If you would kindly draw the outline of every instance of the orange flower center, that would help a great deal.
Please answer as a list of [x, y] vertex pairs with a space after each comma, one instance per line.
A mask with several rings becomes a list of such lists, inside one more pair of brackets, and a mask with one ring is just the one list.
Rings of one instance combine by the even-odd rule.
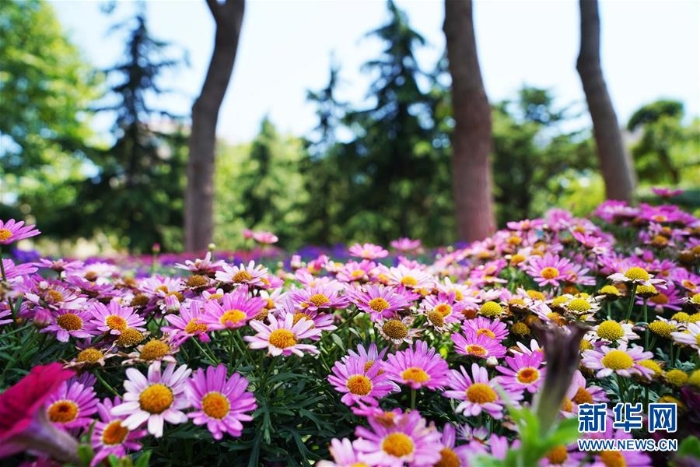
[[483, 404], [487, 403], [491, 403], [497, 400], [497, 395], [495, 391], [488, 385], [484, 383], [474, 383], [467, 389], [466, 394], [468, 400], [473, 403]]
[[253, 280], [253, 276], [248, 272], [249, 271], [241, 270], [234, 275], [232, 279], [233, 283], [241, 283], [247, 281]]
[[368, 302], [369, 307], [376, 312], [381, 312], [390, 307], [390, 305], [388, 301], [383, 298], [379, 297], [373, 299]]
[[296, 345], [297, 341], [294, 333], [286, 329], [277, 329], [272, 331], [269, 337], [269, 342], [274, 346], [282, 349], [290, 347]]
[[227, 326], [234, 325], [239, 322], [246, 319], [246, 315], [243, 311], [236, 309], [226, 311], [220, 318], [219, 321], [223, 326]]
[[387, 435], [382, 442], [382, 450], [392, 456], [399, 458], [413, 453], [414, 449], [414, 444], [410, 437], [402, 433], [392, 433]]
[[346, 386], [351, 393], [355, 395], [363, 396], [369, 394], [372, 389], [372, 384], [369, 378], [363, 375], [354, 375], [350, 377], [349, 376]]
[[418, 383], [423, 383], [430, 380], [430, 376], [422, 369], [417, 367], [411, 367], [404, 370], [401, 374], [402, 378], [407, 381], [412, 381]]
[[0, 230], [0, 241], [6, 241], [10, 238], [12, 237], [12, 233], [10, 230], [3, 228], [1, 229]]
[[330, 302], [330, 300], [326, 295], [322, 294], [313, 294], [309, 299], [309, 301], [315, 305], [317, 307], [321, 307], [326, 304]]
[[529, 384], [538, 380], [540, 376], [540, 374], [538, 370], [529, 366], [518, 371], [516, 377], [519, 382], [525, 384]]
[[206, 324], [200, 323], [197, 318], [192, 318], [188, 323], [185, 328], [185, 332], [189, 334], [195, 334], [208, 331], [208, 327]]
[[483, 346], [475, 344], [470, 344], [466, 346], [465, 350], [467, 354], [477, 356], [483, 356], [487, 355], [487, 351]]
[[83, 320], [77, 315], [73, 313], [67, 313], [58, 317], [56, 321], [59, 326], [63, 329], [68, 331], [72, 331], [81, 330], [83, 327]]
[[149, 386], [140, 394], [139, 401], [141, 409], [152, 414], [160, 414], [170, 408], [174, 400], [173, 394], [170, 388], [160, 382]]
[[117, 315], [109, 315], [105, 320], [105, 324], [112, 330], [122, 331], [127, 328], [128, 325], [125, 319]]
[[129, 432], [129, 430], [121, 425], [121, 420], [116, 420], [109, 423], [105, 428], [102, 435], [102, 443], [106, 445], [117, 445], [123, 443], [127, 436]]
[[546, 267], [541, 270], [540, 275], [544, 278], [548, 280], [557, 278], [560, 274], [560, 272], [557, 268], [551, 267]]
[[68, 400], [60, 400], [50, 405], [48, 409], [48, 417], [51, 422], [58, 423], [68, 423], [73, 421], [78, 417], [79, 407], [75, 402]]
[[230, 403], [227, 397], [219, 392], [213, 391], [206, 394], [202, 399], [202, 409], [205, 414], [216, 419], [221, 420], [229, 414], [230, 410]]

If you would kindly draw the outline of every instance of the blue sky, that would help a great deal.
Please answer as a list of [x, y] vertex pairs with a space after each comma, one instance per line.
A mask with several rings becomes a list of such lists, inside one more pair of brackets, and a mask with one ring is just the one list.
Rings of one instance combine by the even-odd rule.
[[[306, 90], [322, 88], [327, 81], [331, 51], [340, 62], [342, 79], [341, 98], [358, 104], [364, 98], [370, 78], [359, 71], [362, 63], [376, 56], [381, 47], [375, 40], [363, 39], [365, 33], [381, 25], [387, 18], [385, 0], [248, 0], [233, 77], [221, 110], [217, 134], [235, 143], [252, 140], [265, 114], [284, 132], [303, 135], [315, 126], [314, 107], [305, 102]], [[693, 0], [644, 1], [640, 0], [609, 0], [600, 2], [603, 70], [621, 125], [641, 105], [662, 97], [678, 99], [685, 103], [688, 115], [700, 116], [700, 2]], [[561, 104], [585, 102], [575, 65], [579, 44], [579, 20], [577, 0], [491, 0], [475, 2], [474, 12], [479, 56], [487, 93], [491, 102], [511, 98], [523, 84], [551, 88]], [[181, 93], [164, 98], [157, 104], [186, 115], [203, 82], [213, 46], [214, 24], [204, 0], [153, 0], [148, 3], [149, 25], [155, 37], [172, 42], [189, 52], [191, 66], [163, 78], [162, 84]], [[100, 13], [99, 2], [66, 0], [52, 2], [60, 20], [89, 61], [104, 68], [119, 59], [123, 46], [119, 35], [107, 36], [106, 31], [119, 17], [133, 13], [133, 3], [119, 2], [113, 18]], [[441, 0], [396, 0], [399, 7], [407, 11], [412, 26], [424, 35], [430, 45], [417, 54], [422, 67], [431, 69], [444, 48], [443, 24], [444, 6]]]

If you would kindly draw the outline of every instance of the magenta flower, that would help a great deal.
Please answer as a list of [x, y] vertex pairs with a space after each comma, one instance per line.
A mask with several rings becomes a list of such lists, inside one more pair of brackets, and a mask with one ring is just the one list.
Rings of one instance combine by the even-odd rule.
[[227, 379], [227, 369], [225, 365], [221, 364], [216, 367], [208, 367], [206, 373], [202, 368], [196, 371], [189, 382], [187, 394], [195, 410], [188, 415], [196, 426], [206, 424], [207, 428], [216, 440], [222, 439], [224, 432], [236, 438], [241, 436], [243, 427], [241, 422], [253, 420], [249, 413], [254, 411], [257, 407], [254, 395], [247, 391], [249, 380], [234, 372], [231, 377]]
[[571, 261], [549, 253], [542, 257], [538, 256], [530, 256], [524, 266], [525, 272], [534, 279], [537, 284], [541, 287], [547, 285], [558, 286], [561, 281], [565, 281], [569, 275], [573, 272]]
[[654, 358], [652, 352], [645, 351], [643, 347], [639, 346], [628, 348], [626, 342], [620, 342], [618, 348], [612, 348], [604, 345], [598, 350], [585, 350], [582, 356], [582, 364], [587, 368], [594, 370], [598, 370], [596, 374], [596, 378], [603, 378], [614, 373], [627, 377], [634, 375], [640, 375], [649, 379], [653, 376], [653, 371], [639, 364], [640, 361]]
[[35, 236], [40, 234], [40, 231], [36, 229], [34, 225], [26, 226], [23, 221], [16, 222], [13, 218], [5, 222], [0, 219], [0, 245], [8, 245], [17, 241]]
[[363, 289], [359, 288], [349, 289], [347, 293], [351, 301], [360, 309], [366, 312], [370, 313], [371, 320], [376, 322], [380, 321], [384, 318], [390, 318], [395, 316], [396, 312], [403, 310], [411, 306], [409, 299], [413, 300], [413, 294], [402, 293], [397, 289], [383, 286], [373, 285], [368, 285]]
[[253, 233], [252, 237], [255, 242], [262, 244], [273, 244], [278, 242], [279, 238], [271, 232], [263, 231], [257, 231]]
[[349, 253], [351, 256], [358, 257], [369, 260], [379, 259], [388, 256], [388, 251], [381, 247], [373, 244], [367, 243], [360, 245], [358, 242], [349, 248]]
[[452, 334], [451, 338], [455, 345], [455, 351], [459, 354], [485, 359], [492, 357], [500, 358], [506, 355], [507, 351], [506, 347], [502, 345], [495, 339], [493, 339], [485, 334], [478, 334], [470, 332], [465, 335], [456, 333]]
[[288, 356], [293, 353], [298, 356], [303, 356], [304, 352], [315, 354], [320, 352], [314, 345], [306, 344], [300, 344], [299, 341], [306, 338], [311, 338], [320, 335], [321, 331], [314, 328], [313, 321], [304, 319], [294, 323], [294, 315], [288, 314], [283, 321], [278, 319], [273, 315], [267, 316], [271, 324], [266, 324], [261, 321], [254, 320], [250, 322], [250, 326], [258, 333], [254, 336], [245, 336], [244, 340], [249, 342], [249, 348], [254, 349], [268, 349], [268, 355], [275, 356], [283, 355]]
[[654, 194], [662, 198], [670, 198], [681, 194], [685, 191], [682, 189], [673, 189], [666, 187], [652, 187], [651, 190]]
[[349, 261], [343, 265], [337, 272], [336, 277], [338, 281], [348, 283], [358, 281], [364, 281], [368, 279], [373, 269], [376, 268], [377, 264], [368, 260], [362, 260], [361, 262]]
[[92, 317], [85, 312], [75, 312], [63, 309], [52, 316], [52, 321], [50, 325], [41, 330], [42, 334], [52, 332], [56, 334], [56, 339], [60, 342], [67, 342], [71, 336], [77, 339], [84, 339], [93, 336], [86, 330], [86, 320]]
[[432, 390], [441, 389], [449, 380], [449, 368], [447, 362], [432, 348], [428, 348], [426, 341], [417, 341], [414, 347], [398, 352], [394, 355], [388, 355], [387, 360], [382, 366], [389, 379], [398, 383], [407, 385], [414, 389], [419, 389], [425, 387]]
[[324, 284], [319, 283], [302, 289], [292, 290], [290, 293], [291, 300], [296, 308], [304, 312], [307, 310], [312, 311], [347, 308], [349, 304], [347, 297], [340, 295], [340, 289], [337, 283], [329, 284]]
[[90, 425], [92, 421], [91, 416], [97, 412], [97, 405], [98, 401], [93, 386], [73, 380], [65, 381], [48, 399], [46, 411], [49, 420], [56, 425], [65, 429], [74, 428], [84, 428]]
[[497, 369], [503, 376], [498, 379], [503, 387], [518, 392], [525, 390], [531, 393], [535, 393], [540, 387], [544, 379], [545, 370], [542, 366], [544, 355], [540, 352], [536, 352], [529, 355], [525, 354], [521, 354], [514, 357], [505, 357], [508, 367], [498, 366]]
[[462, 328], [465, 334], [474, 334], [477, 336], [483, 335], [500, 343], [508, 336], [508, 330], [506, 324], [497, 319], [493, 320], [482, 316], [479, 316], [470, 320], [465, 320], [462, 325]]
[[201, 342], [209, 342], [210, 338], [208, 334], [209, 326], [204, 321], [203, 303], [196, 301], [191, 301], [188, 306], [180, 305], [180, 314], [169, 314], [164, 317], [171, 326], [161, 326], [162, 331], [172, 333], [172, 340], [174, 345], [178, 347], [188, 339], [194, 336], [198, 337]]
[[115, 417], [110, 413], [112, 408], [122, 403], [121, 397], [116, 396], [113, 401], [107, 398], [96, 405], [100, 420], [96, 421], [94, 430], [92, 434], [91, 441], [92, 446], [95, 451], [95, 456], [91, 462], [91, 467], [97, 466], [105, 459], [111, 455], [118, 457], [124, 457], [128, 451], [137, 451], [141, 449], [141, 444], [136, 441], [146, 436], [147, 431], [142, 429], [133, 431], [128, 429], [122, 425], [122, 419]]
[[340, 401], [349, 406], [358, 403], [365, 403], [375, 406], [378, 400], [391, 393], [400, 391], [398, 386], [388, 379], [381, 366], [368, 358], [356, 355], [350, 355], [334, 364], [332, 374], [328, 376], [328, 380], [333, 386], [336, 391], [344, 394]]
[[250, 261], [248, 265], [241, 264], [237, 266], [222, 265], [222, 271], [216, 272], [215, 278], [219, 281], [236, 284], [242, 284], [251, 286], [262, 287], [266, 285], [268, 269], [261, 265], [256, 265], [254, 261]]
[[201, 322], [208, 326], [209, 330], [235, 329], [246, 325], [247, 322], [256, 316], [264, 309], [267, 304], [265, 299], [258, 297], [249, 297], [247, 287], [240, 287], [234, 291], [223, 296], [221, 305], [218, 301], [211, 300], [207, 301], [204, 305], [205, 312], [201, 318]]
[[134, 312], [133, 308], [121, 306], [117, 300], [113, 298], [107, 306], [99, 302], [95, 301], [91, 302], [87, 310], [92, 316], [86, 324], [86, 329], [97, 334], [108, 333], [114, 335], [120, 335], [127, 327], [135, 329], [141, 332], [145, 331], [146, 320]]
[[[487, 370], [474, 363], [472, 366], [471, 377], [462, 365], [459, 370], [451, 370], [450, 389], [442, 393], [446, 397], [462, 401], [455, 410], [458, 413], [464, 412], [464, 416], [477, 416], [484, 411], [496, 419], [502, 419], [505, 403], [496, 390], [497, 378], [489, 379]], [[504, 387], [504, 389], [511, 402], [516, 402], [522, 399], [522, 393], [516, 392]]]
[[29, 449], [44, 453], [57, 460], [64, 462], [79, 464], [77, 453], [78, 445], [76, 440], [65, 432], [52, 425], [48, 419], [44, 407], [45, 403], [60, 386], [73, 375], [72, 371], [64, 370], [58, 362], [47, 365], [35, 366], [30, 373], [0, 395], [0, 458], [11, 456]]
[[126, 390], [123, 403], [112, 408], [110, 413], [115, 416], [127, 415], [121, 424], [129, 430], [136, 430], [143, 424], [147, 422], [149, 433], [158, 438], [162, 437], [164, 422], [179, 424], [187, 421], [187, 416], [182, 410], [191, 406], [184, 393], [187, 386], [187, 379], [191, 371], [185, 364], [176, 369], [176, 364], [169, 364], [161, 374], [161, 361], [156, 361], [149, 366], [147, 377], [134, 368], [128, 368], [126, 372], [127, 380], [123, 383]]
[[412, 252], [418, 250], [421, 246], [421, 240], [414, 240], [407, 238], [400, 238], [395, 240], [391, 241], [390, 246], [396, 250], [402, 252]]
[[355, 433], [358, 438], [353, 444], [354, 449], [361, 453], [363, 461], [369, 465], [393, 467], [402, 467], [406, 464], [413, 467], [435, 465], [440, 459], [440, 451], [442, 446], [440, 433], [432, 426], [428, 426], [418, 411], [414, 410], [394, 417], [394, 423], [381, 423], [379, 419], [370, 417], [368, 421], [370, 425], [370, 429], [360, 426], [356, 427]]
[[334, 461], [329, 461], [323, 460], [316, 463], [316, 467], [348, 467], [355, 466], [359, 467], [368, 465], [361, 461], [361, 454], [355, 450], [350, 440], [346, 438], [339, 440], [335, 438], [331, 440], [331, 446], [328, 448]]

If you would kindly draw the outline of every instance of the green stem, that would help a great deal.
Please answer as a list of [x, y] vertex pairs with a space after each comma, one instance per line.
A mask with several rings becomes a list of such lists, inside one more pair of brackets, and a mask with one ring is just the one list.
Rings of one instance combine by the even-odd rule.
[[644, 322], [646, 323], [645, 336], [645, 350], [649, 350], [649, 344], [650, 334], [648, 317], [648, 313], [647, 298], [644, 298], [643, 303], [643, 314]]
[[410, 404], [411, 410], [414, 410], [416, 405], [416, 390], [412, 388], [411, 391], [411, 397]]
[[637, 284], [633, 283], [631, 290], [629, 303], [626, 316], [625, 321], [629, 321], [631, 317], [632, 312], [635, 298], [636, 294]]
[[100, 372], [96, 372], [94, 373], [99, 382], [107, 388], [110, 392], [116, 396], [119, 396], [119, 393], [108, 383], [107, 383], [99, 373]]
[[198, 337], [197, 339], [196, 337], [191, 339], [194, 343], [196, 347], [200, 350], [205, 357], [209, 359], [212, 363], [216, 364], [221, 363], [212, 355], [210, 355], [198, 341]]
[[669, 358], [669, 367], [671, 368], [675, 368], [675, 364], [674, 345], [674, 341], [670, 339]]

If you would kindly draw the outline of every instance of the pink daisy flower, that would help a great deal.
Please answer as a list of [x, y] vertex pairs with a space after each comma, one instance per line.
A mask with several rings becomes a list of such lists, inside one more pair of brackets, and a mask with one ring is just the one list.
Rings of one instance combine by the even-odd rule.
[[563, 416], [572, 416], [578, 413], [578, 405], [585, 403], [593, 403], [610, 402], [604, 389], [598, 386], [587, 386], [588, 382], [580, 371], [576, 370], [572, 379], [572, 383], [567, 391], [562, 410]]
[[398, 383], [407, 385], [414, 389], [419, 389], [425, 387], [432, 390], [441, 389], [449, 380], [449, 370], [447, 362], [432, 348], [428, 348], [426, 341], [417, 341], [414, 347], [398, 352], [394, 355], [388, 355], [387, 360], [382, 366], [389, 379]]
[[358, 257], [369, 260], [379, 259], [388, 256], [388, 251], [381, 247], [373, 244], [367, 243], [360, 245], [358, 242], [350, 247], [348, 251], [351, 256]]
[[99, 302], [95, 301], [91, 302], [87, 310], [92, 316], [86, 324], [86, 328], [96, 334], [108, 333], [114, 335], [120, 335], [127, 327], [135, 329], [141, 332], [145, 331], [145, 327], [146, 321], [140, 316], [134, 312], [133, 308], [121, 306], [117, 300], [113, 298], [107, 306]]
[[129, 430], [135, 430], [147, 421], [149, 433], [158, 438], [163, 436], [163, 426], [165, 421], [172, 424], [180, 424], [187, 421], [187, 416], [182, 410], [191, 406], [185, 394], [188, 379], [191, 371], [185, 364], [176, 369], [176, 364], [169, 364], [161, 374], [161, 361], [156, 361], [149, 366], [147, 377], [134, 368], [128, 368], [126, 372], [127, 380], [123, 383], [126, 390], [123, 403], [112, 408], [110, 413], [115, 416], [127, 416], [121, 424]]
[[698, 350], [699, 355], [700, 353], [700, 324], [696, 323], [688, 323], [685, 332], [671, 332], [671, 336], [673, 340], [678, 343], [688, 345], [694, 349]]
[[221, 364], [216, 367], [208, 367], [206, 371], [199, 369], [194, 373], [187, 389], [187, 394], [195, 410], [187, 415], [193, 419], [195, 425], [205, 425], [216, 440], [222, 439], [224, 433], [237, 437], [241, 436], [243, 428], [242, 422], [252, 420], [250, 413], [258, 407], [253, 393], [246, 391], [249, 383], [247, 379], [234, 372], [231, 377], [227, 379], [227, 369], [225, 365]]
[[217, 272], [222, 270], [222, 268], [225, 264], [225, 262], [221, 260], [216, 261], [212, 261], [212, 252], [208, 251], [204, 259], [186, 260], [184, 264], [178, 263], [174, 264], [176, 269], [182, 269], [190, 271], [193, 274], [205, 276], [209, 277], [213, 277]]
[[161, 326], [162, 331], [172, 333], [172, 340], [174, 345], [178, 347], [189, 338], [195, 336], [202, 342], [209, 342], [210, 338], [208, 334], [209, 326], [203, 322], [204, 314], [203, 304], [197, 301], [193, 301], [186, 305], [180, 305], [180, 314], [167, 314], [164, 318], [171, 326]]
[[485, 334], [478, 335], [471, 332], [464, 335], [456, 333], [452, 334], [451, 338], [455, 345], [455, 351], [459, 354], [486, 359], [492, 356], [496, 358], [502, 357], [507, 354], [507, 349], [496, 340], [489, 337]]
[[393, 424], [383, 424], [374, 418], [369, 418], [370, 429], [360, 426], [356, 427], [355, 433], [358, 439], [354, 441], [353, 447], [362, 454], [363, 461], [370, 465], [378, 465], [390, 467], [402, 467], [407, 464], [414, 467], [432, 465], [440, 460], [440, 451], [442, 447], [440, 434], [433, 426], [429, 427], [418, 411], [414, 410], [397, 416]]
[[84, 339], [92, 336], [86, 329], [86, 320], [91, 317], [86, 313], [69, 310], [61, 310], [52, 315], [52, 322], [45, 328], [41, 329], [40, 333], [47, 333], [52, 332], [56, 334], [56, 339], [60, 342], [67, 342], [71, 336], [77, 339]]
[[402, 286], [411, 289], [431, 289], [434, 285], [435, 281], [433, 276], [427, 272], [421, 269], [408, 267], [401, 263], [399, 266], [390, 268], [386, 273], [389, 285], [398, 286]]
[[334, 309], [344, 309], [350, 304], [347, 298], [340, 295], [340, 289], [336, 283], [332, 284], [317, 284], [308, 288], [293, 290], [290, 293], [290, 297], [296, 307], [302, 311], [314, 311]]
[[273, 315], [268, 315], [269, 325], [261, 321], [254, 320], [250, 322], [250, 326], [258, 333], [254, 336], [245, 336], [244, 340], [249, 342], [249, 348], [254, 349], [268, 349], [268, 355], [277, 356], [281, 355], [288, 356], [293, 353], [298, 356], [303, 356], [304, 352], [316, 354], [320, 351], [315, 346], [307, 344], [300, 344], [299, 341], [306, 338], [312, 338], [320, 335], [321, 331], [315, 328], [312, 320], [299, 320], [296, 324], [292, 315], [288, 314], [283, 321], [278, 319]]
[[402, 310], [409, 308], [411, 304], [409, 300], [413, 300], [413, 294], [401, 293], [396, 289], [379, 285], [367, 285], [364, 289], [358, 288], [348, 290], [347, 293], [351, 301], [360, 309], [370, 314], [371, 320], [376, 322], [384, 318], [390, 318], [395, 316], [396, 312]]
[[460, 446], [456, 446], [456, 431], [453, 425], [447, 423], [444, 427], [441, 435], [442, 449], [440, 450], [441, 460], [435, 465], [442, 466], [468, 466], [469, 457], [475, 452], [468, 444], [463, 444]]
[[465, 320], [462, 325], [462, 328], [465, 334], [474, 334], [477, 336], [483, 335], [500, 343], [508, 336], [508, 330], [506, 324], [497, 319], [493, 320], [489, 318], [479, 316], [470, 320]]
[[368, 260], [362, 260], [361, 262], [349, 261], [346, 263], [337, 271], [336, 276], [337, 280], [343, 282], [348, 283], [358, 281], [363, 281], [368, 280], [372, 271], [378, 264]]
[[23, 221], [16, 222], [13, 218], [5, 222], [0, 219], [0, 245], [8, 245], [17, 241], [35, 236], [40, 234], [40, 231], [36, 229], [34, 225], [27, 225], [26, 227]]
[[85, 428], [92, 422], [91, 415], [97, 412], [97, 405], [98, 401], [93, 387], [72, 379], [61, 384], [57, 391], [53, 393], [47, 402], [46, 412], [49, 420], [56, 425], [65, 429], [76, 428]]
[[271, 232], [263, 231], [255, 231], [252, 236], [253, 240], [258, 243], [263, 244], [272, 244], [276, 243], [280, 240], [276, 235]]
[[421, 240], [414, 240], [407, 238], [400, 238], [395, 240], [391, 241], [390, 246], [396, 250], [404, 253], [409, 252], [413, 252], [421, 248]]
[[221, 271], [216, 272], [215, 278], [219, 281], [236, 284], [242, 284], [259, 287], [265, 287], [268, 273], [268, 269], [261, 265], [256, 265], [254, 261], [250, 261], [248, 265], [241, 264], [238, 266], [231, 266], [224, 264]]
[[653, 376], [653, 371], [639, 364], [640, 361], [654, 358], [652, 352], [645, 351], [643, 347], [639, 346], [628, 348], [626, 342], [620, 342], [618, 348], [612, 348], [604, 345], [598, 350], [587, 350], [583, 352], [582, 359], [582, 364], [587, 368], [594, 370], [598, 370], [596, 374], [596, 378], [603, 378], [614, 373], [627, 377], [634, 375], [640, 375], [649, 379]]
[[[462, 365], [459, 370], [451, 370], [450, 389], [442, 394], [446, 397], [462, 401], [455, 410], [458, 413], [462, 413], [466, 416], [478, 416], [484, 411], [495, 419], [502, 419], [505, 405], [499, 394], [495, 389], [498, 382], [497, 378], [489, 379], [487, 370], [474, 363], [472, 366], [471, 377]], [[503, 388], [510, 400], [514, 402], [520, 401], [523, 395], [507, 388]]]
[[525, 390], [531, 393], [535, 393], [540, 387], [544, 379], [545, 374], [545, 370], [542, 366], [544, 355], [538, 351], [529, 355], [523, 354], [512, 357], [505, 357], [508, 367], [501, 366], [495, 367], [502, 375], [499, 380], [503, 387], [518, 392]]
[[208, 326], [209, 330], [235, 329], [246, 325], [247, 322], [259, 314], [267, 304], [266, 300], [260, 297], [249, 297], [247, 287], [241, 287], [230, 293], [224, 294], [221, 305], [218, 301], [210, 300], [204, 304], [205, 313], [201, 318], [202, 323]]
[[[438, 329], [446, 329], [450, 325], [460, 321], [462, 312], [465, 308], [465, 304], [455, 300], [455, 291], [449, 293], [439, 292], [437, 296], [433, 295], [427, 296], [421, 303], [420, 307], [425, 313], [430, 323]], [[438, 324], [442, 321], [442, 325]]]
[[[335, 322], [335, 316], [331, 313], [323, 313], [317, 310], [305, 309], [307, 310], [300, 310], [296, 308], [296, 305], [288, 295], [283, 300], [279, 308], [278, 319], [285, 320], [287, 315], [292, 315], [294, 324], [301, 320], [308, 320], [313, 322], [313, 328], [322, 331], [331, 331], [336, 329], [336, 327], [333, 323]], [[318, 335], [310, 338], [313, 340], [320, 338]]]
[[95, 456], [92, 460], [90, 466], [94, 467], [98, 465], [104, 460], [111, 455], [121, 458], [129, 451], [139, 451], [142, 446], [137, 440], [147, 435], [147, 430], [139, 430], [131, 431], [122, 425], [122, 419], [115, 417], [110, 413], [112, 408], [122, 403], [121, 398], [117, 396], [113, 401], [108, 398], [97, 404], [97, 409], [100, 419], [96, 421], [94, 430], [91, 439], [91, 444], [95, 452]]
[[374, 364], [374, 360], [369, 360], [367, 357], [348, 355], [342, 361], [338, 361], [334, 364], [332, 374], [328, 376], [328, 380], [333, 386], [336, 391], [344, 394], [340, 401], [349, 406], [358, 403], [365, 403], [375, 406], [378, 400], [393, 392], [398, 392], [399, 388], [396, 384], [390, 381], [380, 365]]
[[354, 449], [351, 441], [346, 438], [339, 440], [335, 438], [331, 440], [331, 445], [329, 448], [333, 461], [322, 460], [315, 464], [318, 467], [359, 467], [368, 465], [362, 461], [359, 453]]
[[569, 260], [553, 254], [548, 253], [544, 256], [530, 256], [524, 264], [524, 269], [527, 274], [533, 278], [540, 287], [547, 285], [557, 286], [570, 274], [572, 264]]

